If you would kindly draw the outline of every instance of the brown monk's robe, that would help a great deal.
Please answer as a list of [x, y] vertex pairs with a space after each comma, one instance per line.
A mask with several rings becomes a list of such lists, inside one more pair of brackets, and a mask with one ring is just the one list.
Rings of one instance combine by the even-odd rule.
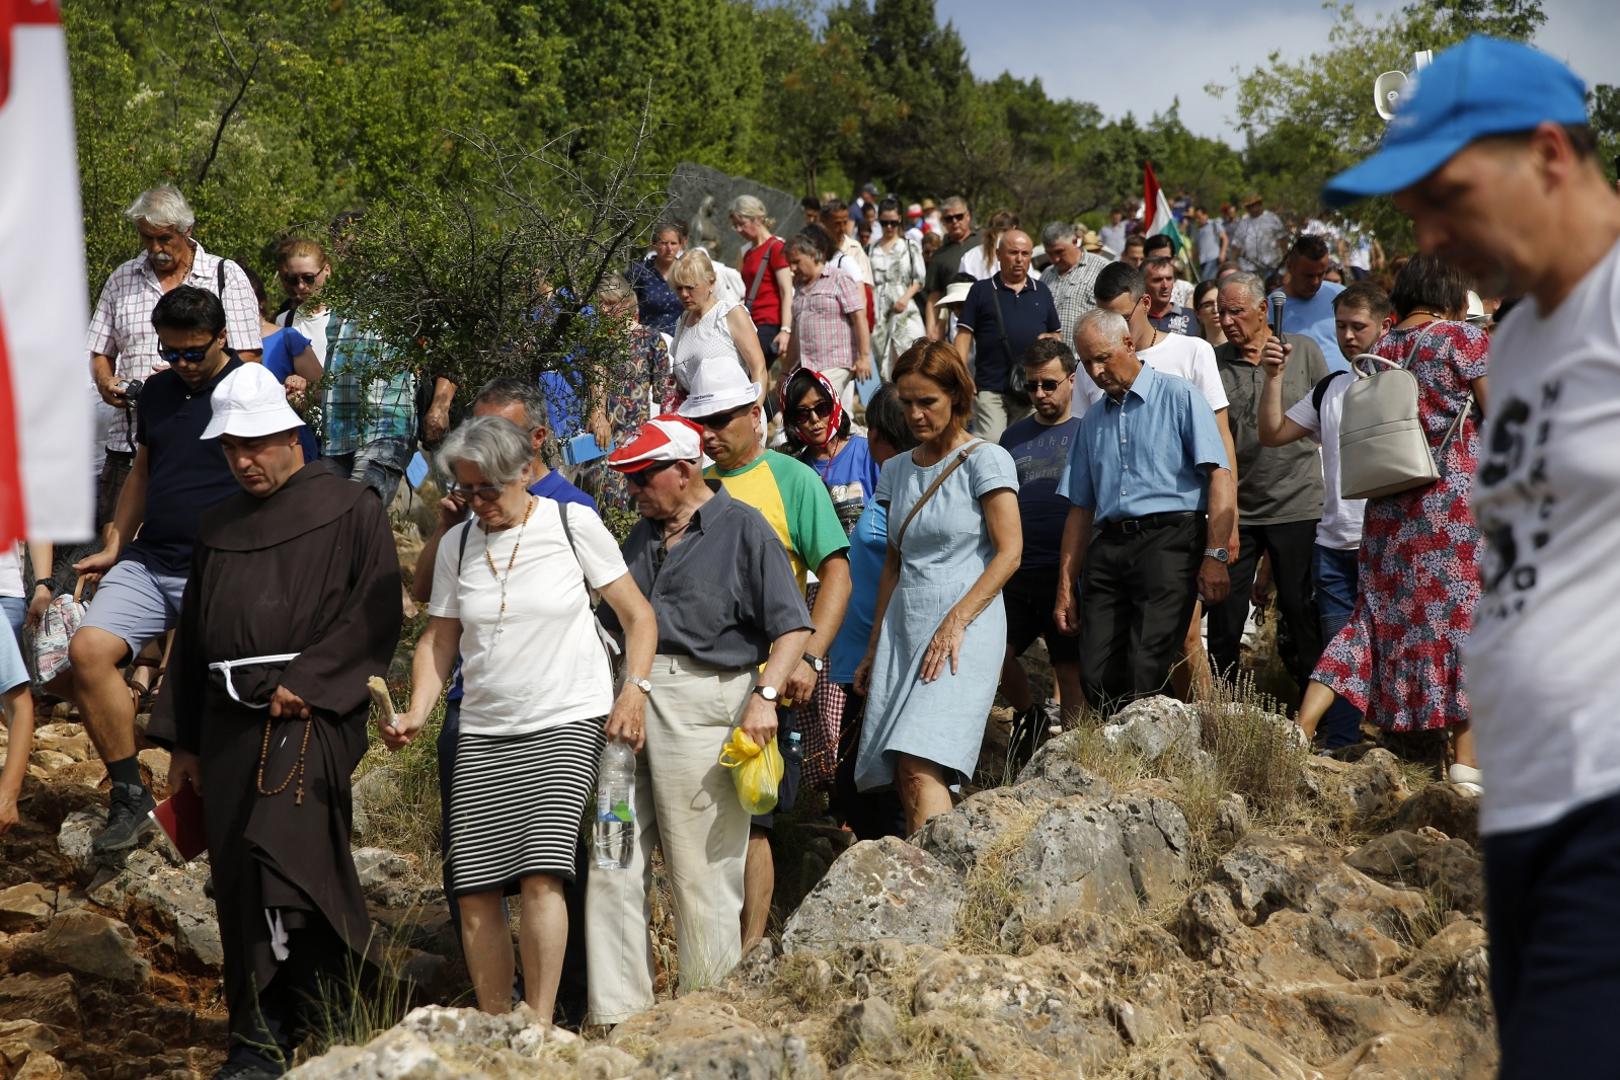
[[[368, 677], [385, 674], [401, 632], [402, 611], [398, 558], [386, 512], [370, 489], [332, 474], [319, 462], [306, 465], [267, 499], [239, 493], [203, 515], [171, 661], [148, 737], [198, 754], [210, 861], [224, 953], [224, 983], [235, 1036], [252, 1029], [257, 995], [277, 972], [265, 907], [286, 909], [289, 924], [317, 926], [318, 915], [357, 953], [366, 953], [371, 926], [351, 855], [351, 774], [367, 747]], [[302, 698], [313, 710], [301, 787], [296, 775], [278, 795], [260, 795], [260, 761], [269, 711], [248, 706], [268, 703], [278, 683]], [[306, 722], [285, 716], [271, 720], [270, 754], [262, 772], [263, 790], [275, 791], [295, 768]], [[240, 668], [232, 675], [241, 704], [232, 701], [211, 662], [298, 653], [291, 663]]]

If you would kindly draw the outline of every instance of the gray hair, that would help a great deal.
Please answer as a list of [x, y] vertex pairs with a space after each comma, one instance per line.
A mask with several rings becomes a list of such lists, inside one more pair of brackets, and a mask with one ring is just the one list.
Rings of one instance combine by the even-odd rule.
[[490, 381], [479, 390], [472, 403], [474, 408], [481, 404], [500, 406], [516, 403], [523, 407], [529, 431], [543, 427], [549, 427], [549, 415], [548, 402], [544, 392], [537, 382], [510, 377], [502, 377]]
[[1231, 287], [1235, 286], [1244, 289], [1249, 295], [1254, 304], [1263, 304], [1267, 295], [1264, 281], [1260, 276], [1249, 272], [1240, 271], [1228, 276], [1219, 282], [1219, 287], [1222, 292]]
[[530, 439], [526, 433], [506, 419], [499, 417], [478, 417], [464, 421], [447, 436], [437, 455], [438, 466], [449, 483], [456, 483], [454, 468], [458, 463], [475, 466], [488, 484], [504, 486], [520, 478], [523, 469], [533, 459]]
[[137, 225], [142, 222], [154, 227], [173, 228], [183, 232], [190, 230], [195, 222], [194, 212], [180, 191], [172, 185], [165, 184], [148, 190], [137, 197], [123, 213], [126, 218]]
[[629, 282], [621, 275], [615, 273], [605, 276], [597, 290], [597, 298], [600, 303], [609, 304], [621, 301], [634, 295], [634, 291]]
[[968, 211], [968, 205], [965, 199], [959, 195], [954, 195], [947, 198], [940, 204], [939, 209], [944, 210], [955, 210]]
[[1073, 222], [1061, 222], [1055, 221], [1046, 225], [1042, 231], [1042, 242], [1044, 247], [1049, 250], [1054, 244], [1061, 242], [1073, 242], [1078, 246], [1081, 238], [1078, 227]]
[[[1121, 315], [1105, 308], [1093, 308], [1081, 316], [1076, 325], [1075, 336], [1076, 351], [1079, 352], [1078, 344], [1082, 337], [1089, 330], [1106, 339], [1120, 340], [1130, 338], [1129, 322]], [[1083, 363], [1087, 358], [1083, 355], [1080, 358]]]
[[787, 241], [785, 252], [788, 257], [804, 254], [810, 256], [818, 263], [826, 261], [821, 249], [814, 238], [809, 234], [801, 232], [795, 235]]

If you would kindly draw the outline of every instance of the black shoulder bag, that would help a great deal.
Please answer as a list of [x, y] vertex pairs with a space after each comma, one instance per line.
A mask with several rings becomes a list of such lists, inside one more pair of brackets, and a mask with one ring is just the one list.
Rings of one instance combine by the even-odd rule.
[[[1012, 355], [999, 297], [999, 293], [992, 278], [990, 291], [992, 296], [996, 319], [1000, 333], [1001, 346], [1007, 361], [1006, 394], [1023, 407], [1029, 407], [1032, 403], [1027, 391], [1023, 368]], [[1038, 283], [1032, 279], [1028, 283], [1029, 288], [1039, 288]]]

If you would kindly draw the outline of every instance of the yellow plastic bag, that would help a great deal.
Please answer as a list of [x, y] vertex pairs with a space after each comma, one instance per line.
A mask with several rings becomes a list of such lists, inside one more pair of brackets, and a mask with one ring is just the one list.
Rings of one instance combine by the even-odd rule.
[[785, 771], [785, 765], [774, 737], [762, 750], [739, 728], [735, 728], [721, 752], [718, 762], [731, 770], [739, 799], [744, 809], [752, 816], [770, 813], [777, 806], [780, 783]]

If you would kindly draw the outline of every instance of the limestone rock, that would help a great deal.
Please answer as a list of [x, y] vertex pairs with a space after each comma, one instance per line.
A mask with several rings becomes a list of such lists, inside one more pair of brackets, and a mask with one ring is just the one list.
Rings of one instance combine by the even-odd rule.
[[810, 1050], [802, 1036], [745, 1029], [734, 1029], [699, 1041], [659, 1045], [632, 1075], [633, 1080], [823, 1080], [828, 1075], [825, 1062]]
[[1113, 793], [1108, 784], [1085, 769], [1076, 758], [1075, 747], [1088, 734], [1077, 729], [1048, 740], [1039, 747], [1029, 762], [1017, 775], [1015, 784], [1009, 791], [1025, 801], [1050, 801], [1073, 795], [1087, 795], [1105, 799]]
[[293, 1069], [287, 1076], [301, 1080], [445, 1080], [475, 1077], [511, 1078], [534, 1077], [550, 1080], [579, 1075], [557, 1052], [577, 1042], [577, 1036], [545, 1026], [525, 1005], [497, 1017], [474, 1010], [425, 1005], [410, 1012], [400, 1023], [362, 1047], [338, 1047]]
[[1109, 802], [1107, 807], [1120, 823], [1123, 846], [1131, 868], [1131, 880], [1139, 900], [1149, 907], [1182, 896], [1189, 872], [1187, 857], [1191, 847], [1191, 838], [1186, 820], [1179, 807], [1164, 798], [1126, 797]]
[[1397, 828], [1415, 831], [1424, 827], [1431, 827], [1450, 837], [1462, 840], [1473, 846], [1478, 847], [1478, 799], [1453, 784], [1435, 783], [1426, 787], [1401, 804], [1395, 814], [1393, 824]]
[[1135, 702], [1118, 712], [1101, 732], [1105, 744], [1112, 750], [1137, 754], [1146, 760], [1155, 760], [1172, 750], [1190, 755], [1199, 748], [1201, 725], [1197, 707], [1163, 696], [1156, 696]]
[[1344, 807], [1354, 821], [1365, 823], [1387, 821], [1408, 796], [1396, 759], [1389, 751], [1376, 747], [1349, 764], [1320, 755], [1306, 758], [1306, 786]]
[[45, 975], [22, 973], [0, 978], [0, 1019], [9, 1020], [30, 1019], [62, 1029], [77, 1029], [82, 1021], [76, 981], [71, 974]]
[[952, 937], [963, 896], [963, 882], [933, 855], [898, 838], [889, 837], [855, 844], [836, 861], [826, 877], [814, 888], [784, 927], [781, 944], [788, 954], [807, 949], [829, 949], [851, 943], [890, 937], [904, 943], [943, 944]]
[[421, 903], [424, 898], [439, 890], [422, 883], [413, 862], [405, 856], [383, 848], [366, 847], [354, 850], [352, 854], [361, 887], [368, 899], [384, 907], [401, 908]]
[[59, 1042], [55, 1034], [43, 1024], [32, 1019], [19, 1019], [0, 1022], [0, 1060], [4, 1060], [8, 1073], [21, 1066], [34, 1054], [48, 1055], [59, 1047]]
[[885, 1064], [891, 1064], [901, 1061], [907, 1052], [899, 1031], [899, 1018], [893, 1007], [878, 996], [848, 1005], [842, 1011], [835, 1026], [842, 1036], [839, 1058], [845, 1061], [858, 1054], [867, 1061]]
[[1059, 921], [1072, 911], [1113, 912], [1137, 909], [1138, 898], [1120, 819], [1106, 805], [1085, 797], [1069, 797], [1050, 805], [1039, 817], [1020, 846], [1008, 858], [1005, 873], [1008, 888], [1014, 897], [1014, 917], [1024, 925]]
[[1255, 1032], [1244, 1029], [1230, 1017], [1219, 1017], [1200, 1024], [1181, 1045], [1171, 1048], [1158, 1066], [1158, 1077], [1212, 1077], [1248, 1080], [1323, 1080], [1324, 1074], [1301, 1061], [1275, 1042]]
[[980, 856], [1010, 830], [1030, 825], [1040, 810], [1018, 796], [1013, 789], [990, 789], [972, 795], [948, 812], [932, 818], [917, 835], [915, 843], [957, 874], [966, 875], [979, 862]]
[[170, 755], [168, 751], [154, 747], [140, 751], [137, 756], [138, 762], [147, 775], [154, 791], [166, 791], [169, 786]]
[[33, 882], [28, 882], [0, 891], [0, 932], [12, 933], [40, 929], [50, 921], [56, 910], [56, 890]]
[[138, 987], [145, 983], [149, 973], [149, 964], [138, 955], [134, 936], [127, 925], [86, 910], [72, 910], [56, 915], [44, 931], [26, 936], [18, 941], [15, 957], [26, 957], [24, 966], [49, 971], [65, 971], [86, 977], [103, 979], [129, 987]]
[[171, 949], [181, 968], [198, 973], [215, 973], [223, 963], [223, 951], [215, 906], [204, 890], [209, 871], [205, 858], [177, 868], [162, 854], [171, 851], [167, 846], [160, 849], [140, 849], [130, 852], [121, 870], [108, 878], [105, 871], [87, 890], [92, 901], [112, 910], [146, 936]]

